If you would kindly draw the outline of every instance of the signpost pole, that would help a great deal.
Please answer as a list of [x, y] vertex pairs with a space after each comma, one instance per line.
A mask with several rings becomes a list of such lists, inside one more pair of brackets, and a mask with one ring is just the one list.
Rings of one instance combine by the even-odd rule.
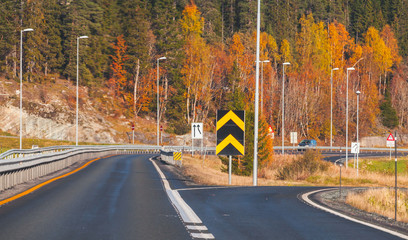
[[231, 185], [231, 181], [232, 169], [232, 155], [229, 155], [229, 185]]
[[339, 188], [340, 192], [340, 199], [342, 194], [341, 189], [341, 171], [342, 165], [340, 162], [340, 190]]
[[134, 146], [134, 142], [135, 136], [134, 131], [135, 127], [133, 122], [132, 125], [132, 140], [133, 138], [132, 143]]
[[397, 192], [398, 188], [397, 187], [397, 145], [396, 140], [397, 132], [395, 132], [395, 140], [394, 138], [395, 144], [395, 221], [397, 221]]
[[392, 147], [390, 147], [390, 156], [389, 160], [391, 160], [392, 152]]

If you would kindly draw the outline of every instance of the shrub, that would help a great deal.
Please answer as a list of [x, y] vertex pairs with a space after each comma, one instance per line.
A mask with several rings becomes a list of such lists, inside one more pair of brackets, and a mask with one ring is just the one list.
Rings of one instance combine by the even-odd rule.
[[286, 165], [279, 169], [275, 177], [280, 180], [303, 180], [309, 177], [315, 173], [319, 171], [325, 171], [329, 168], [330, 163], [321, 160], [321, 156], [320, 152], [314, 150], [308, 149], [302, 158], [298, 159], [287, 165]]

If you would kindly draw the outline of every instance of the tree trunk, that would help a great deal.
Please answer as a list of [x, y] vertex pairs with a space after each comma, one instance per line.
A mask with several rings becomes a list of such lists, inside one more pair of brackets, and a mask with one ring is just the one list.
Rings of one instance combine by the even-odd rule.
[[138, 111], [136, 111], [137, 95], [138, 84], [139, 78], [140, 62], [139, 58], [137, 61], [136, 72], [136, 74], [134, 76], [134, 89], [133, 104], [133, 108], [134, 116], [135, 120], [136, 120], [138, 113]]
[[14, 45], [13, 50], [13, 55], [12, 53], [13, 57], [13, 77], [16, 77], [17, 75], [17, 55], [16, 57], [17, 51], [17, 47], [18, 46]]
[[190, 108], [189, 102], [190, 104], [190, 86], [188, 86], [187, 93], [186, 110], [187, 120], [189, 124], [190, 122], [190, 115], [189, 111], [190, 113], [189, 106]]

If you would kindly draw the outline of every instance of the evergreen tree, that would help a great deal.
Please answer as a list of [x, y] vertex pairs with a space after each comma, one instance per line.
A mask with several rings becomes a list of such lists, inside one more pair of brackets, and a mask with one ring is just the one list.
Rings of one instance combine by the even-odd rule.
[[222, 0], [221, 6], [222, 26], [224, 30], [223, 31], [224, 39], [227, 39], [233, 36], [233, 34], [239, 30], [236, 25], [236, 14], [237, 0]]
[[396, 111], [394, 107], [392, 106], [390, 94], [389, 95], [388, 89], [385, 94], [385, 97], [381, 105], [380, 106], [382, 122], [384, 126], [389, 128], [392, 129], [396, 128], [399, 124], [398, 116]]
[[355, 37], [356, 41], [360, 40], [359, 39], [368, 27], [367, 26], [367, 19], [364, 1], [362, 0], [356, 0], [350, 3], [350, 22], [349, 31], [352, 36]]
[[273, 148], [273, 142], [270, 136], [269, 135], [268, 128], [269, 126], [266, 121], [265, 116], [261, 115], [259, 123], [258, 152], [258, 161], [259, 169], [260, 169], [269, 165], [272, 161], [273, 153], [274, 153]]
[[166, 117], [170, 122], [173, 129], [178, 132], [186, 133], [189, 129], [186, 119], [181, 113], [186, 112], [184, 101], [185, 103], [184, 97], [186, 93], [186, 89], [183, 86], [180, 70], [181, 70], [180, 66], [183, 64], [184, 52], [179, 50], [183, 48], [184, 41], [181, 33], [181, 29], [179, 21], [181, 17], [181, 13], [186, 4], [185, 2], [173, 0], [157, 0], [152, 4], [151, 17], [152, 27], [154, 35], [156, 38], [156, 44], [155, 46], [157, 57], [165, 56], [169, 59], [162, 63], [166, 70], [169, 83], [177, 91], [169, 99], [169, 103], [173, 107], [166, 110]]
[[129, 1], [124, 1], [120, 6], [121, 25], [123, 29], [123, 33], [125, 37], [128, 47], [128, 53], [129, 59], [126, 64], [127, 72], [131, 74], [127, 78], [133, 82], [134, 82], [136, 75], [137, 62], [140, 60], [141, 70], [141, 74], [146, 74], [147, 70], [154, 61], [155, 54], [153, 50], [155, 42], [153, 35], [150, 28], [149, 15], [149, 7], [147, 1], [139, 0], [131, 0]]
[[17, 48], [19, 36], [18, 32], [19, 20], [19, 15], [16, 9], [18, 9], [18, 5], [16, 1], [10, 0], [4, 0], [0, 5], [0, 71], [5, 71], [8, 76], [13, 77], [17, 77], [17, 53], [18, 49]]
[[45, 63], [44, 70], [44, 76], [51, 72], [62, 72], [63, 62], [62, 44], [61, 33], [61, 29], [62, 29], [60, 16], [62, 8], [61, 7], [57, 0], [45, 0], [43, 5], [44, 9], [44, 20], [45, 27], [44, 31], [45, 39], [43, 45], [44, 46], [43, 51]]
[[403, 56], [408, 56], [408, 1], [406, 0], [402, 0], [398, 5], [398, 11], [397, 16], [394, 23], [395, 32], [397, 36], [400, 53]]
[[80, 42], [80, 67], [81, 80], [80, 84], [100, 84], [101, 78], [106, 78], [108, 77], [107, 73], [109, 69], [109, 52], [110, 47], [108, 33], [102, 28], [103, 18], [103, 10], [95, 0], [78, 0], [72, 2], [64, 7], [62, 18], [64, 27], [62, 31], [63, 38], [64, 58], [65, 59], [63, 75], [69, 79], [75, 79], [76, 73], [77, 37], [84, 35], [88, 35], [89, 39]]
[[205, 19], [205, 23], [204, 27], [203, 36], [205, 38], [211, 43], [221, 42], [223, 28], [222, 25], [221, 4], [219, 1], [197, 0], [195, 2], [202, 13], [202, 17]]
[[256, 30], [257, 8], [257, 1], [245, 0], [237, 0], [237, 9], [236, 7], [237, 15], [236, 13], [237, 19], [237, 26], [241, 32], [250, 32], [250, 33]]

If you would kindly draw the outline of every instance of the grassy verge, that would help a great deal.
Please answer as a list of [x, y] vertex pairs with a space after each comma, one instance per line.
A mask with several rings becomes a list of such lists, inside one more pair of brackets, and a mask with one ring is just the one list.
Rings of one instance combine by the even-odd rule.
[[[382, 189], [370, 189], [362, 193], [352, 193], [347, 196], [346, 203], [365, 211], [372, 212], [391, 218], [395, 218], [395, 193], [393, 189], [384, 188]], [[399, 221], [408, 222], [408, 192], [399, 190], [397, 196], [397, 220]]]
[[[259, 169], [258, 180], [258, 185], [283, 185], [290, 186], [297, 185], [328, 186], [338, 186], [339, 182], [339, 167], [323, 162], [318, 159], [314, 160], [311, 159], [301, 160], [301, 156], [285, 155], [275, 155], [274, 160], [269, 166]], [[342, 184], [345, 186], [356, 187], [360, 186], [371, 187], [390, 187], [394, 186], [394, 173], [389, 171], [383, 171], [379, 170], [382, 163], [383, 159], [367, 159], [362, 161], [362, 167], [364, 164], [377, 166], [377, 171], [370, 168], [361, 167], [357, 177], [357, 170], [351, 167], [347, 168], [342, 167]], [[228, 174], [220, 171], [222, 163], [217, 156], [207, 156], [204, 162], [199, 156], [192, 157], [184, 154], [183, 159], [183, 169], [186, 175], [191, 176], [197, 183], [212, 185], [228, 185]], [[403, 187], [408, 187], [408, 170], [404, 166], [405, 160], [401, 160], [399, 166], [398, 186]], [[248, 186], [252, 185], [252, 176], [240, 176], [232, 175], [232, 185], [241, 185]]]
[[[389, 175], [390, 174], [394, 174], [395, 168], [395, 163], [394, 158], [390, 161], [389, 158], [380, 158], [378, 159], [362, 159], [360, 162], [361, 169], [371, 172], [381, 173]], [[399, 158], [397, 162], [397, 170], [399, 174], [403, 174], [408, 172], [408, 161], [407, 157], [402, 157], [404, 158]]]

